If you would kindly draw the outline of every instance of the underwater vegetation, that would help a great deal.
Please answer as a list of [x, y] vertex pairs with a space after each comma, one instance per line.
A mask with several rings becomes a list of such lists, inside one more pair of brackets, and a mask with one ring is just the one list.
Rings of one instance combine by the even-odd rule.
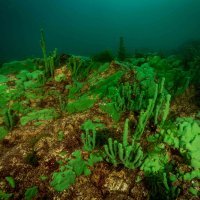
[[49, 199], [53, 197], [59, 199], [71, 199], [80, 196], [84, 199], [112, 199], [113, 195], [121, 194], [120, 199], [198, 199], [200, 194], [200, 152], [199, 148], [200, 138], [200, 125], [199, 84], [199, 67], [200, 55], [196, 50], [186, 62], [180, 55], [161, 56], [157, 53], [139, 54], [127, 57], [124, 40], [121, 36], [117, 57], [107, 50], [91, 57], [87, 57], [63, 54], [59, 56], [56, 49], [52, 53], [47, 53], [44, 30], [41, 30], [41, 46], [43, 57], [39, 58], [4, 63], [0, 69], [0, 167], [1, 184], [0, 193], [0, 199]]

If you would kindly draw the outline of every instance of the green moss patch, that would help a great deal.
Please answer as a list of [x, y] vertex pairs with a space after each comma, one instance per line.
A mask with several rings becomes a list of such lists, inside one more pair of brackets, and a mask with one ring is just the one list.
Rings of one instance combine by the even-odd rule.
[[66, 107], [67, 112], [72, 113], [82, 112], [93, 107], [93, 106], [96, 101], [96, 99], [92, 99], [88, 96], [83, 96], [81, 97], [76, 101], [68, 103]]
[[51, 108], [52, 109], [46, 109], [35, 111], [29, 113], [25, 116], [23, 116], [20, 120], [21, 125], [23, 126], [30, 122], [34, 121], [47, 120], [51, 120], [55, 119], [59, 116], [57, 112], [56, 113], [55, 109]]

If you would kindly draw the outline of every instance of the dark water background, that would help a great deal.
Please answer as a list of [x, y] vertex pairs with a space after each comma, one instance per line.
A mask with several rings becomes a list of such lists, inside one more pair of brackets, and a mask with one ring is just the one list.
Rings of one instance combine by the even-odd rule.
[[52, 50], [56, 47], [62, 52], [85, 55], [89, 55], [105, 49], [111, 49], [114, 53], [117, 50], [119, 37], [123, 36], [125, 40], [126, 46], [129, 52], [134, 52], [135, 49], [148, 48], [156, 51], [160, 50], [164, 51], [174, 49], [188, 40], [200, 39], [200, 0], [0, 0], [0, 60], [15, 59], [19, 59], [31, 56], [41, 56], [40, 42], [40, 30], [41, 26], [45, 29], [47, 46], [48, 50]]

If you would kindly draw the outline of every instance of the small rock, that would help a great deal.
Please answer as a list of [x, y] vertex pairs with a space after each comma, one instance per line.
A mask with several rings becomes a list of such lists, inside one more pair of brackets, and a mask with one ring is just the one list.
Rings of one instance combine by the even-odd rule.
[[110, 193], [116, 192], [127, 193], [129, 192], [131, 181], [132, 181], [131, 176], [127, 176], [129, 175], [124, 171], [126, 170], [122, 170], [118, 172], [117, 171], [113, 171], [108, 177], [109, 178], [106, 178], [104, 186], [105, 190], [106, 190]]

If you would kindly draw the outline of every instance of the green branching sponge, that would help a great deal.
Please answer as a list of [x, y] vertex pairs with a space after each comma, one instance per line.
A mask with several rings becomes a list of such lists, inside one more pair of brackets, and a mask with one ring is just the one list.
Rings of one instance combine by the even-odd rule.
[[104, 124], [98, 123], [94, 123], [90, 120], [86, 120], [82, 126], [82, 129], [85, 130], [85, 133], [82, 134], [81, 137], [84, 145], [83, 148], [85, 151], [91, 151], [95, 148], [96, 142], [96, 129], [99, 128], [103, 128], [105, 127]]
[[12, 112], [10, 108], [8, 108], [5, 113], [4, 118], [5, 123], [8, 129], [11, 130], [12, 130], [14, 124]]
[[171, 95], [169, 94], [165, 94], [164, 88], [165, 78], [162, 78], [161, 82], [160, 84], [156, 84], [154, 90], [154, 95], [152, 99], [149, 99], [148, 107], [147, 107], [146, 111], [142, 110], [140, 113], [139, 121], [138, 123], [134, 134], [136, 139], [139, 140], [145, 129], [147, 123], [150, 118], [153, 117], [154, 119], [154, 123], [155, 125], [159, 125], [161, 127], [163, 126], [167, 118], [169, 112], [170, 106]]
[[108, 139], [108, 144], [104, 145], [105, 152], [107, 156], [107, 160], [106, 158], [107, 161], [112, 163], [115, 166], [117, 166], [118, 162], [119, 163], [117, 159], [118, 149], [118, 144], [119, 144], [117, 140], [112, 141], [114, 140], [111, 138]]
[[134, 142], [136, 141], [133, 138], [132, 144], [125, 147], [120, 143], [118, 144], [119, 154], [119, 158], [126, 168], [134, 169], [138, 167], [142, 164], [143, 158], [143, 152], [139, 144]]
[[153, 113], [154, 117], [154, 124], [160, 126], [158, 127], [162, 127], [164, 124], [166, 120], [169, 113], [170, 107], [171, 95], [169, 94], [164, 90], [165, 78], [162, 78], [161, 83], [159, 85], [159, 89], [156, 101], [155, 106]]
[[83, 64], [83, 60], [79, 58], [75, 57], [70, 57], [69, 61], [68, 66], [71, 72], [72, 76], [73, 79], [76, 80], [77, 80], [80, 73], [80, 70]]
[[165, 109], [164, 107], [163, 111], [162, 120], [161, 121], [160, 126], [161, 128], [164, 124], [166, 120], [170, 110], [170, 106], [171, 96], [169, 93], [166, 97]]
[[136, 128], [134, 135], [134, 137], [137, 139], [135, 140], [140, 140], [140, 138], [142, 134], [143, 133], [147, 123], [153, 112], [153, 111], [157, 97], [158, 93], [158, 84], [155, 85], [155, 90], [153, 99], [150, 99], [149, 102], [147, 109], [144, 113], [143, 109], [140, 114], [139, 121]]
[[45, 67], [45, 73], [48, 77], [50, 75], [52, 78], [54, 74], [55, 65], [55, 61], [57, 56], [57, 49], [54, 50], [52, 54], [53, 55], [47, 56], [46, 44], [44, 31], [45, 30], [41, 29], [41, 39], [40, 41], [41, 47], [43, 54], [44, 63]]
[[132, 143], [130, 146], [128, 141], [129, 123], [129, 119], [126, 119], [124, 128], [123, 137], [123, 141], [122, 145], [120, 142], [118, 145], [119, 153], [119, 157], [123, 164], [127, 167], [133, 169], [140, 166], [142, 163], [143, 157], [143, 153], [141, 148], [138, 142], [137, 144], [135, 141], [134, 135], [132, 138]]
[[124, 147], [128, 146], [129, 142], [128, 144], [128, 139], [129, 125], [129, 119], [126, 119], [124, 127], [123, 138], [123, 145]]
[[154, 123], [157, 124], [158, 122], [158, 118], [161, 107], [164, 99], [164, 95], [163, 91], [164, 87], [165, 78], [162, 78], [161, 83], [160, 85], [159, 83], [159, 87], [158, 96], [155, 108], [154, 119]]
[[128, 139], [128, 132], [129, 130], [128, 125], [129, 121], [130, 120], [126, 119], [124, 129], [123, 135], [123, 139], [122, 143], [121, 143], [116, 140], [113, 141], [112, 138], [109, 138], [108, 140], [108, 144], [106, 145], [104, 145], [105, 152], [107, 156], [107, 161], [113, 163], [114, 166], [116, 166], [121, 163], [126, 167], [132, 169], [134, 169], [138, 167], [142, 164], [143, 158], [143, 153], [139, 143], [136, 143], [136, 142], [133, 136], [132, 141], [132, 142], [133, 143], [129, 144]]
[[117, 88], [113, 87], [109, 88], [109, 92], [111, 92], [111, 94], [110, 96], [113, 101], [115, 105], [115, 107], [118, 112], [133, 111], [134, 109], [135, 103], [132, 97], [134, 93], [133, 94], [133, 89], [129, 82], [124, 83], [126, 84], [119, 84], [121, 85]]
[[47, 73], [50, 74], [51, 77], [55, 76], [54, 75], [55, 65], [55, 61], [57, 57], [57, 49], [54, 49], [53, 54], [52, 52], [52, 56], [51, 54], [47, 59]]
[[47, 74], [48, 70], [48, 61], [47, 57], [46, 44], [44, 31], [45, 30], [41, 29], [41, 40], [40, 41], [41, 47], [43, 54], [44, 61], [45, 65], [45, 71]]

